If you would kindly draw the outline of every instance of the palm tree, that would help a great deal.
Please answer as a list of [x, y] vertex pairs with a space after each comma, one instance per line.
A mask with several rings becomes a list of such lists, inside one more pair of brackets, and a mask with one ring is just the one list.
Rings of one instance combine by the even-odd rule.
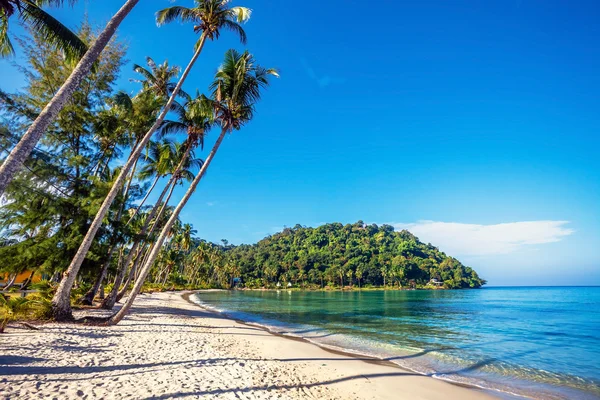
[[[67, 59], [75, 61], [81, 58], [87, 50], [87, 46], [78, 36], [40, 7], [46, 6], [62, 6], [65, 0], [2, 0], [0, 3], [0, 57], [8, 57], [14, 55], [14, 49], [10, 40], [8, 33], [9, 18], [17, 11], [21, 19], [29, 25], [34, 31], [43, 35], [46, 41], [64, 52]], [[70, 0], [69, 3], [73, 4], [75, 0]]]
[[[171, 154], [166, 158], [160, 156], [154, 151], [154, 160], [144, 166], [140, 172], [140, 178], [146, 179], [153, 175], [157, 175], [148, 192], [142, 201], [140, 207], [144, 203], [150, 192], [156, 184], [158, 179], [165, 176], [167, 170], [172, 172], [172, 177], [165, 188], [166, 191], [170, 185], [173, 189], [177, 181], [181, 181], [181, 179], [189, 179], [190, 173], [185, 171], [185, 167], [198, 166], [198, 161], [190, 161], [189, 157], [194, 148], [198, 146], [203, 150], [204, 144], [204, 138], [206, 133], [211, 127], [214, 122], [212, 119], [211, 111], [206, 109], [206, 102], [204, 97], [199, 95], [193, 101], [186, 93], [187, 101], [183, 106], [176, 102], [173, 105], [172, 109], [179, 117], [178, 121], [165, 120], [162, 126], [161, 135], [175, 134], [181, 132], [187, 133], [187, 137], [185, 141], [179, 148], [175, 149], [176, 157]], [[174, 158], [179, 159], [179, 164], [176, 168], [172, 169], [171, 160]], [[162, 174], [158, 173], [161, 170], [166, 172]], [[132, 217], [136, 214], [139, 209], [138, 208]]]
[[[146, 57], [146, 62], [149, 68], [143, 67], [137, 64], [133, 64], [133, 70], [143, 76], [143, 79], [132, 79], [133, 82], [137, 82], [141, 84], [144, 91], [152, 93], [158, 97], [168, 99], [175, 89], [177, 83], [171, 82], [179, 76], [180, 71], [180, 67], [176, 66], [169, 66], [167, 59], [161, 64], [157, 65], [151, 57]], [[178, 95], [187, 95], [181, 89]]]
[[118, 323], [128, 311], [137, 295], [140, 291], [145, 279], [157, 256], [170, 230], [206, 172], [227, 133], [239, 129], [251, 120], [254, 114], [255, 104], [260, 98], [261, 89], [269, 85], [269, 75], [278, 76], [276, 69], [267, 69], [256, 64], [252, 55], [246, 51], [242, 53], [232, 49], [226, 52], [224, 62], [219, 69], [211, 86], [212, 94], [212, 101], [215, 112], [216, 119], [221, 126], [221, 133], [199, 172], [193, 181], [180, 202], [174, 210], [159, 236], [133, 287], [132, 292], [123, 307], [110, 319], [109, 323], [114, 324]]
[[[118, 92], [112, 99], [113, 106], [108, 111], [103, 113], [98, 125], [99, 131], [107, 133], [108, 140], [98, 160], [97, 174], [102, 173], [100, 167], [103, 163], [103, 170], [106, 170], [118, 143], [124, 144], [129, 140], [130, 147], [135, 147], [139, 140], [139, 132], [145, 129], [162, 105], [159, 97], [153, 94], [151, 88], [132, 98], [124, 92]], [[112, 235], [107, 258], [94, 284], [81, 300], [83, 304], [91, 305], [95, 296], [107, 274], [113, 254], [116, 249], [119, 230], [115, 229]], [[113, 223], [120, 224], [121, 216], [125, 208], [129, 193], [136, 172], [137, 162], [133, 166], [128, 180], [123, 191], [123, 200], [119, 206], [117, 214]], [[128, 138], [125, 133], [130, 133]]]
[[[173, 172], [173, 160], [176, 152], [174, 143], [168, 140], [164, 140], [160, 142], [150, 142], [147, 153], [143, 160], [144, 164], [140, 170], [138, 177], [142, 181], [153, 178], [152, 183], [139, 205], [131, 215], [128, 224], [135, 218], [160, 179], [166, 177], [171, 172]], [[163, 199], [164, 192], [159, 198], [158, 204]]]
[[[138, 2], [140, 0], [127, 0], [121, 8], [111, 19], [98, 37], [85, 53], [71, 73], [69, 77], [31, 125], [19, 142], [12, 150], [0, 167], [0, 196], [2, 195], [15, 175], [21, 168], [48, 127], [55, 119], [63, 107], [70, 99], [82, 81], [89, 72], [120, 24]], [[14, 1], [0, 0], [2, 14], [0, 18], [0, 34], [4, 35], [7, 29], [8, 14]], [[35, 4], [30, 0], [19, 0], [19, 4]], [[61, 0], [46, 0], [56, 3]], [[0, 40], [4, 40], [1, 36]]]
[[[157, 22], [159, 26], [179, 19], [185, 22], [193, 22], [197, 24], [194, 28], [195, 33], [202, 32], [199, 40], [196, 45], [195, 52], [179, 80], [161, 114], [139, 144], [133, 151], [112, 188], [109, 192], [87, 232], [76, 254], [68, 268], [65, 272], [58, 289], [52, 301], [53, 307], [53, 315], [56, 320], [72, 320], [72, 312], [70, 304], [70, 293], [82, 263], [87, 254], [95, 236], [135, 161], [154, 133], [159, 128], [170, 109], [184, 82], [200, 54], [207, 39], [218, 38], [221, 29], [226, 28], [235, 31], [239, 36], [241, 41], [245, 42], [246, 37], [243, 29], [239, 24], [246, 21], [251, 13], [249, 9], [242, 7], [228, 7], [229, 0], [195, 0], [196, 8], [174, 7], [159, 11], [157, 15]], [[0, 190], [2, 189], [0, 181]]]
[[[155, 229], [158, 227], [176, 185], [180, 184], [184, 180], [190, 181], [194, 179], [194, 169], [199, 169], [202, 165], [202, 160], [191, 158], [182, 159], [183, 148], [184, 144], [174, 144], [172, 153], [170, 153], [170, 161], [166, 163], [171, 169], [176, 168], [171, 172], [172, 176], [168, 183], [163, 190], [158, 200], [146, 219], [137, 239], [132, 246], [129, 256], [118, 273], [112, 290], [102, 304], [102, 308], [112, 309], [116, 301], [120, 299], [118, 289], [122, 282], [129, 264], [140, 254], [136, 252], [143, 237], [150, 238]], [[131, 267], [131, 270], [135, 270], [138, 264], [134, 262]], [[164, 203], [162, 200], [168, 190]], [[147, 238], [145, 242], [151, 242]], [[176, 160], [183, 160], [178, 162]]]

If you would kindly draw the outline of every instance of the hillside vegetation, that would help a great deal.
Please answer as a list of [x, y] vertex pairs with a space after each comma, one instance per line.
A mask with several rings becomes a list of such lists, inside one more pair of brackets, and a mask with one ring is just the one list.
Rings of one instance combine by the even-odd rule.
[[[391, 225], [365, 225], [362, 221], [352, 224], [331, 223], [314, 228], [297, 225], [266, 238], [253, 245], [229, 246], [225, 252], [234, 273], [240, 277], [245, 286], [262, 286], [279, 282], [302, 286], [309, 284], [322, 286], [327, 285], [343, 286], [356, 285], [390, 286], [407, 287], [439, 286], [447, 288], [478, 288], [486, 283], [473, 269], [465, 266], [455, 258], [448, 256], [432, 245], [423, 243], [406, 229], [397, 233]], [[438, 281], [437, 286], [432, 280]]]

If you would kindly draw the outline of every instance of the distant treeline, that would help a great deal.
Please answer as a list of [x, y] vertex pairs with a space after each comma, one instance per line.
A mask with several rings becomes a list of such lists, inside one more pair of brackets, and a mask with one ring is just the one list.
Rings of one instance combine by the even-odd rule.
[[297, 225], [266, 238], [253, 245], [227, 246], [223, 247], [232, 274], [240, 277], [244, 286], [254, 287], [271, 286], [278, 283], [302, 286], [309, 285], [359, 286], [370, 285], [377, 286], [422, 287], [428, 285], [449, 288], [477, 288], [487, 283], [472, 269], [465, 266], [455, 258], [446, 255], [430, 244], [425, 244], [405, 229], [397, 233], [391, 225], [367, 225], [360, 221], [352, 224], [331, 223], [314, 228]]

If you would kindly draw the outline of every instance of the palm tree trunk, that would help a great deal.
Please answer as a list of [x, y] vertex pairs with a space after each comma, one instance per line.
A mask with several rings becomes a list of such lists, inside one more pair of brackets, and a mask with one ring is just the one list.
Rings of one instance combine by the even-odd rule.
[[109, 268], [114, 251], [117, 247], [113, 245], [109, 250], [108, 257], [104, 265], [93, 286], [85, 295], [81, 300], [81, 303], [85, 305], [93, 305], [93, 300], [96, 294], [105, 278]]
[[141, 208], [155, 187], [158, 182], [160, 178], [158, 174], [153, 183], [140, 203], [128, 221], [126, 225], [129, 225], [133, 219], [139, 212]]
[[131, 307], [135, 298], [139, 293], [148, 274], [157, 257], [160, 250], [178, 216], [194, 192], [200, 181], [204, 175], [220, 146], [227, 131], [224, 127], [220, 135], [199, 172], [192, 182], [190, 186], [170, 217], [166, 224], [163, 228], [153, 247], [148, 259], [144, 264], [129, 296], [123, 307], [107, 322], [112, 325], [117, 323], [124, 317]]
[[130, 269], [129, 273], [125, 282], [123, 285], [122, 289], [118, 291], [116, 298], [116, 302], [119, 302], [126, 293], [129, 286], [132, 280], [135, 275], [136, 270], [142, 257], [144, 253], [144, 252], [140, 250], [137, 255], [135, 259], [134, 263]]
[[21, 288], [20, 289], [21, 291], [26, 290], [29, 285], [30, 285], [33, 278], [35, 274], [35, 271], [32, 271], [28, 278], [21, 284]]
[[172, 271], [172, 266], [170, 265], [169, 264], [166, 268], [165, 273], [164, 280], [163, 278], [162, 284], [163, 288], [164, 288], [167, 282], [169, 276]]
[[173, 182], [171, 186], [167, 197], [163, 203], [160, 209], [155, 218], [155, 223], [154, 223], [150, 233], [154, 231], [154, 227], [158, 224], [159, 220], [162, 216], [164, 212], [173, 193], [176, 183], [177, 182]]
[[98, 297], [100, 300], [104, 300], [105, 296], [105, 291], [104, 282], [102, 282], [99, 288], [98, 293]]
[[[151, 235], [157, 226], [164, 210], [169, 201], [174, 189], [176, 176], [174, 173], [171, 178], [163, 190], [155, 206], [147, 218], [141, 231], [140, 235]], [[131, 249], [126, 262], [119, 271], [115, 281], [115, 284], [109, 294], [103, 302], [101, 307], [107, 309], [112, 309], [117, 301], [121, 299], [125, 293], [130, 282], [129, 278], [122, 290], [123, 293], [119, 296], [119, 288], [129, 265], [132, 261], [135, 250], [139, 247], [141, 240], [137, 240], [134, 244]], [[154, 216], [154, 215], [170, 185], [169, 193], [158, 213]], [[139, 259], [136, 254], [136, 259], [134, 263], [131, 267], [131, 272], [135, 271], [138, 265], [137, 262]], [[153, 219], [157, 220], [148, 231], [149, 226]], [[140, 255], [144, 254], [143, 249], [139, 250]]]
[[127, 161], [100, 208], [69, 267], [65, 272], [56, 293], [52, 300], [52, 311], [54, 319], [58, 321], [72, 319], [72, 311], [70, 303], [70, 295], [72, 287], [84, 259], [92, 244], [93, 240], [118, 192], [122, 186], [129, 171], [154, 133], [162, 123], [165, 117], [170, 110], [172, 105], [191, 69], [201, 52], [205, 41], [205, 34], [202, 34], [199, 45], [197, 49], [177, 84], [159, 117], [134, 150]]
[[[93, 286], [84, 296], [81, 301], [83, 304], [92, 305], [95, 296], [107, 273], [115, 248], [116, 250], [117, 233], [115, 230], [112, 235], [111, 240], [112, 242], [107, 256], [107, 260], [104, 265]], [[123, 202], [115, 219], [114, 222], [120, 221], [122, 214], [124, 210], [128, 194], [135, 175], [135, 171], [137, 167], [137, 159], [131, 171], [130, 178], [123, 193], [124, 198]]]
[[113, 308], [116, 301], [118, 290], [123, 280], [126, 270], [127, 272], [128, 263], [131, 259], [131, 256], [128, 256], [126, 263], [121, 264], [122, 259], [123, 255], [123, 251], [121, 249], [121, 253], [119, 258], [118, 269], [113, 286], [109, 294], [103, 301], [100, 307], [109, 310]]
[[[113, 16], [104, 29], [79, 62], [63, 85], [41, 112], [0, 167], [0, 196], [2, 195], [14, 176], [21, 168], [48, 127], [55, 119], [63, 107], [70, 99], [82, 81], [91, 70], [93, 65], [112, 37], [120, 24], [138, 2], [140, 0], [127, 0], [118, 12]], [[61, 300], [65, 301], [63, 292]]]
[[19, 274], [15, 273], [11, 276], [9, 276], [9, 280], [7, 284], [3, 289], [3, 291], [6, 291], [11, 288], [14, 284], [18, 275]]
[[176, 184], [177, 178], [180, 172], [183, 168], [188, 157], [191, 152], [192, 148], [191, 144], [187, 146], [187, 147], [177, 167], [173, 173], [167, 185], [164, 190], [166, 190], [169, 185], [172, 185], [170, 189], [169, 193], [167, 197], [155, 218], [155, 222], [152, 227], [148, 234], [151, 234], [155, 229], [167, 206], [169, 202]]

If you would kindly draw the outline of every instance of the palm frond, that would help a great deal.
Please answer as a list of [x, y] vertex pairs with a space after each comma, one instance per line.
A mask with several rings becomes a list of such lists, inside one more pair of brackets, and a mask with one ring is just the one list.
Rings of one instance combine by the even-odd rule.
[[[154, 76], [150, 71], [143, 67], [137, 64], [134, 64], [133, 67], [134, 72], [138, 73], [143, 76], [146, 80], [150, 81], [154, 81], [155, 77]], [[138, 81], [142, 83], [144, 82], [142, 81]]]
[[223, 27], [229, 30], [238, 35], [241, 43], [245, 45], [247, 42], [247, 37], [245, 32], [241, 25], [233, 21], [229, 20], [224, 20], [222, 24]]
[[161, 26], [168, 23], [178, 20], [182, 22], [197, 22], [198, 18], [194, 10], [186, 7], [178, 6], [174, 6], [158, 11], [156, 14], [156, 22], [158, 26]]
[[14, 49], [10, 40], [8, 33], [8, 15], [2, 14], [0, 17], [0, 58], [4, 58], [9, 57], [14, 55]]
[[186, 131], [187, 127], [185, 124], [178, 121], [175, 121], [165, 120], [163, 124], [161, 125], [160, 134], [162, 136], [173, 134], [181, 133]]
[[154, 73], [157, 69], [157, 68], [156, 64], [153, 59], [149, 56], [147, 56], [146, 59], [146, 61], [148, 65], [152, 70]]
[[231, 12], [234, 16], [237, 23], [243, 23], [247, 22], [250, 18], [252, 13], [252, 9], [245, 7], [238, 6], [234, 7], [231, 7], [230, 10]]
[[76, 62], [84, 55], [87, 50], [87, 45], [74, 33], [52, 16], [33, 3], [28, 1], [22, 2], [21, 15], [22, 20], [30, 24], [33, 30], [42, 35], [47, 42], [55, 46], [64, 52], [68, 61], [72, 62]]
[[34, 3], [38, 6], [41, 7], [45, 6], [58, 7], [63, 6], [66, 2], [69, 6], [73, 6], [77, 1], [78, 0], [28, 0]]
[[115, 105], [116, 105], [122, 108], [128, 112], [132, 112], [134, 108], [133, 102], [132, 99], [129, 94], [123, 91], [118, 91], [113, 97], [112, 99]]

